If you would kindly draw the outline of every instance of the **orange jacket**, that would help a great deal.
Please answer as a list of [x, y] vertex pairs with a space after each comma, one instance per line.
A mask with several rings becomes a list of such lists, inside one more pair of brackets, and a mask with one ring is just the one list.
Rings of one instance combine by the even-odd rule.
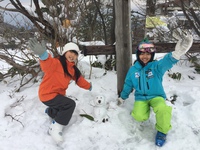
[[[65, 95], [66, 93], [66, 89], [67, 89], [70, 82], [70, 80], [74, 80], [75, 78], [74, 74], [75, 72], [73, 66], [76, 64], [67, 61], [67, 68], [69, 72], [72, 76], [73, 78], [70, 77], [65, 74], [63, 70], [62, 66], [58, 58], [52, 58], [50, 54], [49, 55], [48, 59], [44, 60], [40, 60], [40, 64], [41, 68], [44, 73], [44, 76], [39, 88], [39, 97], [42, 102], [48, 101], [52, 99], [57, 95], [59, 94], [61, 95]], [[82, 88], [87, 89], [89, 89], [91, 85], [90, 84], [90, 83], [85, 80], [81, 75], [77, 82], [77, 85]]]

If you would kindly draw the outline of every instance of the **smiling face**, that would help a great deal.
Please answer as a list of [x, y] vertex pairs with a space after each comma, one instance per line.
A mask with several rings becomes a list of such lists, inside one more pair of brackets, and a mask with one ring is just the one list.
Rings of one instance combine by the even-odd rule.
[[71, 62], [75, 62], [78, 58], [78, 54], [76, 52], [72, 51], [67, 51], [65, 54], [65, 59], [66, 57], [67, 61]]
[[145, 65], [151, 60], [151, 56], [152, 57], [150, 53], [146, 52], [141, 52], [140, 56], [139, 54], [139, 58]]

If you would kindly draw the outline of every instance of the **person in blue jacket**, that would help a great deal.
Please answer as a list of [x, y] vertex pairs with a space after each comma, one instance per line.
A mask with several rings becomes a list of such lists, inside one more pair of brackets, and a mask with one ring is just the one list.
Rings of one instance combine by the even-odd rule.
[[144, 39], [144, 40], [140, 42], [136, 50], [136, 57], [137, 59], [133, 66], [131, 66], [126, 76], [122, 92], [121, 91], [120, 96], [118, 99], [118, 105], [120, 105], [128, 98], [130, 93], [134, 90], [135, 98], [133, 109], [131, 114], [133, 118], [137, 121], [142, 122], [148, 120], [150, 113], [150, 107], [152, 107], [156, 117], [156, 122], [155, 127], [157, 131], [155, 142], [156, 145], [161, 147], [165, 143], [167, 134], [171, 127], [172, 108], [165, 103], [166, 95], [162, 83], [164, 73], [168, 70], [173, 67], [173, 65], [177, 63], [181, 56], [189, 50], [193, 43], [193, 39], [191, 35], [182, 35], [182, 39], [181, 36], [175, 47], [175, 51], [169, 53], [164, 56], [164, 58], [158, 61], [154, 61], [154, 57], [156, 49], [153, 43], [151, 43], [148, 39]]

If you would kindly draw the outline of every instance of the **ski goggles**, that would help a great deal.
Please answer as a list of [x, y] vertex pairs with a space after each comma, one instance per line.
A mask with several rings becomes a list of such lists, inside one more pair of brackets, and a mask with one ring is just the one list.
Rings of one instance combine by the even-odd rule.
[[138, 46], [138, 50], [142, 52], [145, 52], [152, 53], [156, 51], [156, 49], [153, 44], [149, 44], [145, 43], [146, 44], [141, 44]]

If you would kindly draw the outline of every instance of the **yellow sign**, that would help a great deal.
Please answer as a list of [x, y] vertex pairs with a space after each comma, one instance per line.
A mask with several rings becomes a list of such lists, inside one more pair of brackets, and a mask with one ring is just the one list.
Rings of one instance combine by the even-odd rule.
[[155, 28], [157, 26], [167, 26], [167, 24], [165, 22], [161, 20], [159, 16], [155, 17], [146, 17], [146, 22], [145, 27], [148, 28]]

